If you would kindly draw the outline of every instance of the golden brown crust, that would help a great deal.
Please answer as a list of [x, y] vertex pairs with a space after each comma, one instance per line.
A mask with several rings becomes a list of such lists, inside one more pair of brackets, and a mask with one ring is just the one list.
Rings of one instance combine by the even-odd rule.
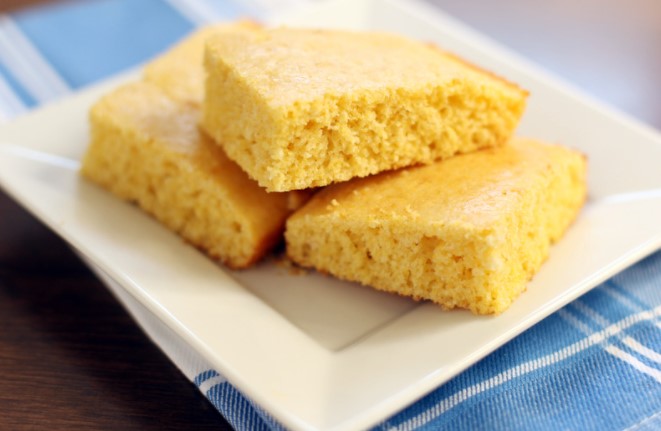
[[527, 98], [531, 93], [527, 90], [522, 88], [517, 84], [499, 75], [492, 71], [479, 66], [456, 54], [445, 50], [432, 42], [428, 42], [428, 45], [439, 52], [444, 56], [450, 58], [459, 63], [473, 70], [478, 73], [489, 76], [498, 81], [521, 93], [523, 97]]

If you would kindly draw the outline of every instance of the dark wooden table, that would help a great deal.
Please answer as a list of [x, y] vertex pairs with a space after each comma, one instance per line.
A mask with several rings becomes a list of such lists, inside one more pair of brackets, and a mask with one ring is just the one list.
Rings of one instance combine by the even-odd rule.
[[[147, 338], [103, 286], [86, 268], [64, 243], [0, 191], [0, 429], [223, 429], [229, 426], [214, 409]], [[661, 4], [656, 0], [557, 0], [553, 2], [521, 0], [432, 0], [435, 4], [577, 85], [587, 92], [661, 129]], [[15, 0], [0, 0], [0, 11], [18, 8], [30, 2]]]

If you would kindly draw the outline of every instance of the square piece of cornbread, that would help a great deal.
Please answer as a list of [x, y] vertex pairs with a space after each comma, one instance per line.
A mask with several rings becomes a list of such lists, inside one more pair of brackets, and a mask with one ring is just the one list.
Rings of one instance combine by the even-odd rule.
[[189, 105], [173, 101], [156, 86], [143, 82], [136, 82], [119, 88], [96, 103], [90, 112], [91, 142], [82, 162], [82, 174], [125, 200], [135, 202], [142, 208], [186, 240], [231, 267], [244, 268], [255, 262], [280, 240], [286, 218], [291, 212], [288, 206], [288, 193], [268, 193], [250, 178], [198, 129], [199, 110]]
[[297, 263], [381, 290], [435, 302], [447, 308], [466, 308], [478, 314], [499, 313], [507, 309], [525, 288], [528, 281], [547, 257], [551, 243], [559, 239], [578, 212], [586, 197], [586, 160], [581, 154], [563, 147], [515, 137], [509, 145], [462, 155], [426, 166], [405, 169], [329, 186], [316, 195], [304, 207], [289, 218], [285, 235], [289, 257]]
[[527, 93], [516, 86], [472, 66], [430, 45], [392, 34], [282, 28], [216, 34], [207, 40], [205, 63], [207, 75], [202, 125], [206, 130], [247, 173], [270, 191], [282, 191], [320, 186], [365, 176], [385, 170], [421, 163], [425, 164], [457, 154], [504, 144], [513, 132], [524, 110]]
[[211, 25], [198, 29], [161, 55], [151, 61], [144, 67], [143, 74], [144, 80], [150, 82], [159, 87], [170, 97], [179, 102], [190, 104], [197, 107], [201, 107], [204, 96], [205, 73], [203, 63], [206, 40], [212, 35], [217, 33], [250, 31], [259, 28], [259, 24], [246, 20], [236, 22]]

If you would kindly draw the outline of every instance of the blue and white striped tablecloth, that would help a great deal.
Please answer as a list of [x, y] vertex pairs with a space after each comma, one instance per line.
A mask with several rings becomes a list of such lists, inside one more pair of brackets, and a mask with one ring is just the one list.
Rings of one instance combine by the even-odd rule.
[[[409, 407], [378, 425], [377, 429], [581, 429], [622, 430], [661, 429], [661, 252], [657, 252], [550, 316], [452, 380]], [[295, 6], [306, 0], [139, 0], [97, 0], [68, 2], [0, 16], [0, 123], [152, 57], [200, 24], [248, 16], [263, 18], [276, 11]], [[104, 275], [100, 275], [150, 336], [208, 398], [235, 428], [247, 430], [281, 428], [268, 414], [242, 395], [139, 304]]]

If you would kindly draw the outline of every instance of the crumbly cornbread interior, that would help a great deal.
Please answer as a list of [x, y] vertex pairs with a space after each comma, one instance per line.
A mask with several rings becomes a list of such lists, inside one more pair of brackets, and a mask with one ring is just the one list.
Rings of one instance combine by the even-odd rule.
[[428, 299], [448, 308], [464, 308], [478, 314], [500, 313], [509, 307], [525, 288], [527, 282], [547, 257], [551, 243], [558, 240], [576, 216], [586, 197], [586, 160], [581, 154], [563, 147], [515, 137], [509, 145], [459, 156], [427, 166], [406, 169], [326, 187], [288, 220], [286, 229], [287, 253], [295, 262], [347, 280], [357, 281], [375, 288], [419, 299]]

